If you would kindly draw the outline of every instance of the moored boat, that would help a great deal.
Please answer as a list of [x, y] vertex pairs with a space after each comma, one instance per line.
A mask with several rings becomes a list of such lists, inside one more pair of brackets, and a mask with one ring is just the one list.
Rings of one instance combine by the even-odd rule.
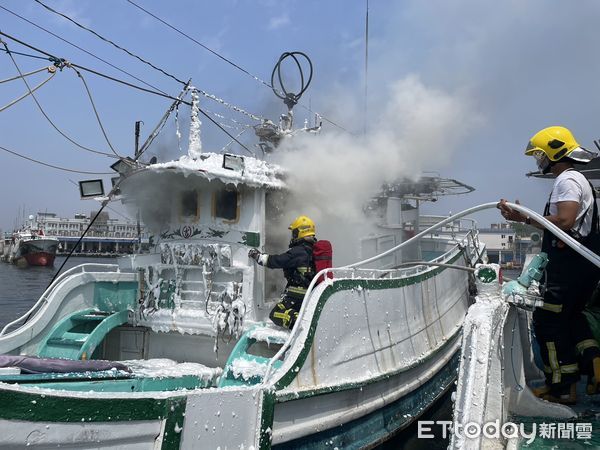
[[46, 236], [43, 229], [34, 223], [34, 217], [30, 216], [28, 221], [21, 229], [14, 232], [9, 240], [5, 240], [3, 252], [3, 259], [8, 262], [22, 266], [53, 266], [59, 243], [57, 238], [50, 236]]

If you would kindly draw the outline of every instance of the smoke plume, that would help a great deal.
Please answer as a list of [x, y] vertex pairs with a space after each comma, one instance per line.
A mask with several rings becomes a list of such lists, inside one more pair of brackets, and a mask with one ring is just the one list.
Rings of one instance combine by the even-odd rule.
[[376, 230], [365, 221], [363, 209], [366, 202], [379, 191], [383, 183], [396, 181], [404, 177], [417, 179], [422, 171], [438, 168], [450, 159], [454, 150], [462, 143], [467, 133], [477, 123], [467, 98], [460, 94], [441, 91], [424, 85], [417, 76], [409, 76], [390, 84], [387, 94], [388, 101], [374, 119], [367, 135], [361, 136], [329, 132], [319, 135], [301, 135], [285, 141], [274, 156], [275, 160], [289, 171], [288, 182], [293, 196], [287, 203], [290, 222], [296, 215], [307, 215], [317, 222], [317, 234], [319, 238], [331, 240], [334, 246], [335, 265], [356, 261], [360, 256], [356, 251], [358, 239]]

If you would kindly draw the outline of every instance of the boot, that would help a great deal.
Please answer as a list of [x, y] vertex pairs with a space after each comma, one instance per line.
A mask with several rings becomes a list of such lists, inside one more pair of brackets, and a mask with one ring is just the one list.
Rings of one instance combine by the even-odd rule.
[[545, 395], [550, 393], [550, 389], [551, 390], [549, 386], [545, 384], [542, 385], [531, 389], [533, 393], [536, 397], [541, 398]]
[[592, 367], [588, 374], [588, 379], [586, 389], [587, 394], [590, 395], [600, 393], [600, 357], [594, 357], [592, 361]]
[[542, 394], [540, 398], [549, 402], [558, 403], [566, 405], [572, 405], [576, 404], [577, 397], [576, 392], [576, 382], [565, 388], [557, 389], [552, 389], [546, 394]]

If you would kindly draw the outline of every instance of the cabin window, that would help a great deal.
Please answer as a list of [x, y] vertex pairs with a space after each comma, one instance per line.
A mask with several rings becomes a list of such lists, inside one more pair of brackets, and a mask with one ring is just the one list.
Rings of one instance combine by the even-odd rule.
[[197, 220], [199, 216], [199, 207], [198, 194], [195, 190], [191, 190], [182, 192], [181, 196], [180, 213], [181, 219], [190, 219]]
[[224, 188], [215, 192], [213, 198], [213, 216], [216, 218], [220, 218], [229, 223], [236, 223], [239, 219], [240, 208], [239, 201], [239, 192], [234, 188]]

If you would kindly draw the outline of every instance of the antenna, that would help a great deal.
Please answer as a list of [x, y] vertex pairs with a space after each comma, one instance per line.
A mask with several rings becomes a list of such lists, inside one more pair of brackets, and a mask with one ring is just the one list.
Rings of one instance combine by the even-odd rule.
[[365, 136], [367, 132], [368, 103], [368, 54], [369, 22], [369, 0], [366, 0], [366, 5], [365, 28], [365, 62], [364, 71], [365, 69], [364, 78], [365, 76], [364, 85], [364, 117], [363, 132]]

